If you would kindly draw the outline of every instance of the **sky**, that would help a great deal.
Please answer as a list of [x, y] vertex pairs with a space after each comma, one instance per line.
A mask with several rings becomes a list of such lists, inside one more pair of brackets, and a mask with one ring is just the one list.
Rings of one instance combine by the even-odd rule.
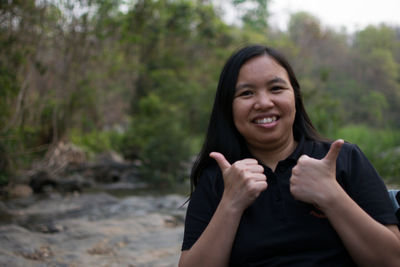
[[[376, 25], [383, 23], [393, 26], [395, 25], [400, 27], [400, 0], [271, 0], [270, 9], [271, 16], [269, 21], [271, 26], [276, 27], [282, 30], [286, 29], [290, 14], [300, 11], [307, 11], [318, 18], [323, 26], [327, 26], [340, 31], [343, 27], [350, 33], [362, 29], [371, 24]], [[226, 6], [227, 0], [218, 0], [226, 12], [226, 20], [231, 23], [235, 17], [235, 12]]]

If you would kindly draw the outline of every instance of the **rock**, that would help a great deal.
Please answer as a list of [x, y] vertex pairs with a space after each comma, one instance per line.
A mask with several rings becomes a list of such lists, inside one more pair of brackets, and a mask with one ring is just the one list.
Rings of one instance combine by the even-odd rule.
[[60, 196], [50, 199], [42, 199], [27, 207], [17, 208], [16, 214], [35, 216], [37, 223], [28, 218], [26, 226], [31, 225], [31, 229], [12, 224], [0, 226], [0, 266], [133, 266], [137, 267], [158, 266], [177, 266], [179, 258], [183, 232], [183, 224], [177, 215], [184, 216], [185, 210], [181, 205], [187, 198], [176, 195], [160, 196], [133, 196], [120, 200], [103, 193], [99, 194], [84, 194], [76, 196]]
[[29, 260], [42, 261], [44, 261], [49, 258], [53, 256], [53, 254], [51, 248], [47, 245], [43, 246], [41, 246], [37, 249], [33, 249], [35, 250], [32, 252], [21, 252], [21, 255], [25, 258]]
[[127, 182], [134, 183], [138, 182], [137, 173], [137, 164], [133, 162], [129, 162], [125, 161], [121, 158], [119, 159], [115, 159], [115, 156], [112, 157], [104, 156], [95, 163], [86, 163], [66, 168], [66, 173], [71, 174], [80, 174], [87, 180], [91, 180], [100, 183], [108, 184], [112, 183], [121, 182]]
[[86, 177], [89, 177], [95, 181], [101, 183], [106, 183], [127, 182], [136, 182], [137, 180], [136, 169], [138, 168], [132, 163], [126, 162], [122, 163], [116, 162], [112, 162], [104, 163], [100, 164], [94, 164], [87, 168], [91, 171], [85, 172]]
[[125, 161], [122, 155], [121, 155], [114, 151], [109, 151], [101, 153], [100, 154], [96, 156], [95, 162], [98, 164], [107, 164], [105, 165], [112, 163], [124, 163]]
[[4, 223], [12, 223], [12, 219], [13, 213], [3, 202], [0, 202], [0, 220]]
[[29, 179], [29, 184], [32, 189], [34, 193], [50, 193], [56, 191], [61, 193], [65, 193], [82, 192], [84, 188], [92, 187], [92, 183], [81, 175], [77, 174], [62, 178], [55, 178], [50, 175], [47, 171], [41, 170], [32, 175]]
[[34, 193], [43, 193], [53, 189], [53, 188], [57, 187], [57, 183], [54, 178], [50, 176], [50, 175], [47, 171], [43, 170], [40, 170], [30, 176], [29, 180], [29, 184], [32, 189]]
[[93, 187], [93, 183], [91, 180], [85, 179], [82, 175], [78, 174], [74, 174], [65, 178], [60, 178], [56, 180], [57, 182], [57, 191], [61, 192], [62, 193], [66, 193], [81, 192], [86, 188], [88, 188]]
[[8, 192], [10, 198], [24, 198], [29, 197], [32, 195], [33, 191], [31, 187], [27, 185], [23, 184], [18, 184], [11, 187]]
[[33, 231], [44, 233], [51, 233], [49, 234], [58, 233], [64, 231], [67, 229], [64, 225], [58, 224], [56, 224], [52, 222], [46, 222], [46, 223], [34, 225], [32, 228]]
[[94, 173], [94, 177], [97, 182], [106, 183], [113, 183], [117, 182], [121, 180], [121, 172], [116, 169], [115, 167], [111, 166], [103, 165], [105, 166], [100, 166], [96, 168]]
[[71, 143], [67, 143], [62, 141], [58, 142], [53, 148], [49, 150], [45, 156], [45, 161], [47, 168], [58, 171], [62, 171], [64, 169], [68, 166], [73, 165], [78, 165], [86, 162], [86, 156], [84, 151]]
[[49, 150], [44, 159], [40, 162], [34, 165], [33, 169], [28, 172], [29, 183], [34, 193], [49, 193], [56, 192], [65, 193], [82, 192], [85, 188], [94, 187], [96, 183], [105, 184], [112, 184], [116, 183], [127, 184], [129, 183], [142, 185], [137, 176], [137, 163], [133, 162], [125, 161], [123, 157], [114, 151], [110, 151], [99, 154], [96, 158], [94, 162], [88, 162], [85, 157], [84, 152], [77, 147], [71, 144], [60, 142]]

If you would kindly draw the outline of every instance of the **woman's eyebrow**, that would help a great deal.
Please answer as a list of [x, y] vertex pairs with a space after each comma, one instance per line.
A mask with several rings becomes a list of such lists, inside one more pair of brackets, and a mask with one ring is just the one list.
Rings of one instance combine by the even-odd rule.
[[248, 83], [241, 83], [243, 84], [239, 84], [238, 87], [237, 85], [235, 89], [236, 91], [247, 88], [253, 88], [254, 86], [252, 84]]
[[[274, 78], [268, 81], [267, 84], [269, 86], [273, 84], [280, 83], [282, 83], [286, 85], [288, 84], [287, 81], [282, 78], [278, 77], [274, 77]], [[253, 84], [249, 83], [244, 83], [237, 85], [235, 88], [236, 91], [243, 89], [250, 88], [254, 88], [255, 86]]]
[[269, 85], [277, 83], [282, 83], [287, 84], [286, 80], [283, 79], [279, 77], [275, 77], [266, 83]]

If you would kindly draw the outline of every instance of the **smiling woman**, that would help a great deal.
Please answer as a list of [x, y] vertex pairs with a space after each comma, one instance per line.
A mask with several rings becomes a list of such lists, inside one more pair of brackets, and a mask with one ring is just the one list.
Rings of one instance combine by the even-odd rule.
[[[233, 115], [235, 127], [244, 138], [251, 153], [274, 170], [278, 161], [282, 160], [294, 150], [296, 145], [291, 128], [294, 123], [295, 115], [295, 103], [294, 90], [290, 83], [288, 75], [285, 69], [275, 61], [272, 57], [266, 55], [252, 58], [242, 66], [240, 70], [233, 102]], [[269, 155], [265, 155], [265, 151], [282, 156], [272, 157]]]
[[400, 266], [400, 234], [397, 227], [398, 222], [393, 210], [387, 190], [382, 180], [357, 146], [338, 140], [332, 143], [319, 136], [312, 124], [304, 108], [299, 85], [292, 69], [284, 57], [274, 49], [259, 45], [252, 45], [239, 50], [230, 57], [221, 73], [205, 143], [192, 169], [191, 180], [194, 187], [187, 211], [180, 266], [360, 266], [380, 265]]

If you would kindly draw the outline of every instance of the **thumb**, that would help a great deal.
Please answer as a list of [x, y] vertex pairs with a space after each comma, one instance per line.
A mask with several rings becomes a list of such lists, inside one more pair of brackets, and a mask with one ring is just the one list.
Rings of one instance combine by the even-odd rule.
[[344, 141], [341, 139], [339, 139], [337, 140], [331, 144], [331, 146], [328, 152], [324, 158], [323, 160], [326, 160], [332, 163], [336, 163], [336, 160], [343, 144], [344, 144]]
[[226, 159], [223, 154], [222, 154], [218, 152], [211, 152], [210, 155], [211, 158], [215, 159], [221, 170], [223, 172], [230, 167], [231, 167], [231, 165]]

